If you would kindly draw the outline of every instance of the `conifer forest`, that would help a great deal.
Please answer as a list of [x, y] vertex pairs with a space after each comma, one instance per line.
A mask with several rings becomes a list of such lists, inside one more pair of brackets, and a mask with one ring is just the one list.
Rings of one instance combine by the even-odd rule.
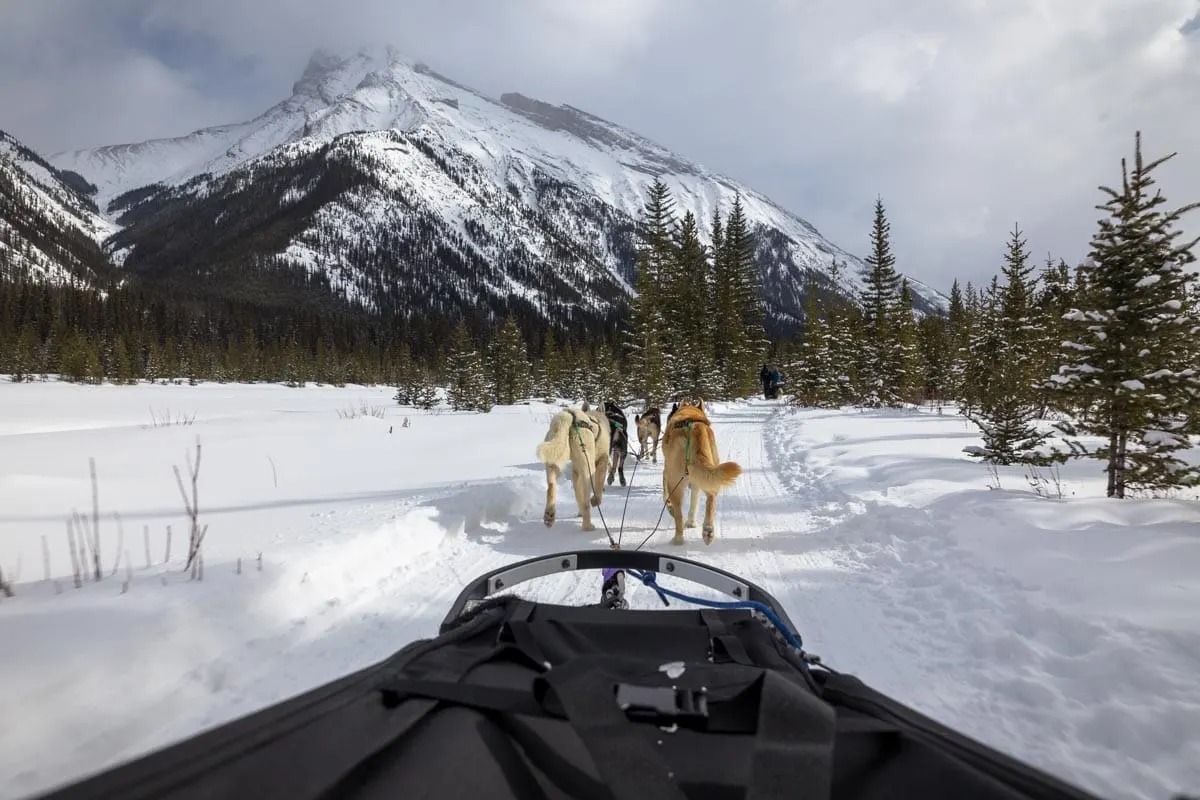
[[[948, 314], [916, 314], [893, 252], [886, 204], [876, 201], [859, 297], [839, 296], [824, 273], [809, 275], [803, 329], [792, 339], [770, 341], [765, 330], [760, 270], [754, 259], [754, 235], [739, 202], [708, 220], [677, 214], [667, 186], [655, 183], [635, 232], [635, 295], [614, 323], [584, 328], [551, 325], [530, 310], [497, 319], [486, 307], [468, 317], [388, 319], [226, 299], [195, 299], [179, 288], [116, 285], [104, 291], [52, 285], [0, 269], [0, 294], [0, 372], [25, 382], [56, 374], [76, 382], [264, 382], [395, 385], [399, 403], [432, 407], [437, 386], [446, 387], [453, 408], [482, 412], [529, 397], [571, 397], [668, 407], [678, 397], [727, 399], [760, 394], [759, 369], [766, 362], [782, 371], [787, 402], [810, 407], [897, 407], [917, 403], [953, 406], [980, 427], [981, 444], [972, 454], [992, 464], [1044, 463], [1074, 458], [1096, 459], [1107, 473], [1110, 498], [1200, 485], [1200, 470], [1180, 457], [1200, 432], [1200, 293], [1193, 265], [1196, 239], [1186, 240], [1180, 224], [1200, 203], [1173, 204], [1160, 193], [1155, 178], [1173, 156], [1146, 157], [1138, 133], [1131, 155], [1112, 169], [1112, 183], [1097, 190], [1097, 221], [1084, 260], [1074, 265], [1052, 254], [1036, 256], [1018, 223], [996, 249], [996, 274], [984, 285], [952, 283]], [[1052, 427], [1061, 446], [1047, 447]]]

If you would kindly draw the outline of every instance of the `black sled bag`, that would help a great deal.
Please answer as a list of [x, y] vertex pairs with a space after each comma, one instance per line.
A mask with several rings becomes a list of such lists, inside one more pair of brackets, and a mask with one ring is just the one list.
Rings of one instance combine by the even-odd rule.
[[808, 666], [749, 611], [728, 609], [632, 611], [541, 605], [510, 597], [491, 599], [434, 639], [415, 642], [381, 664], [49, 794], [47, 800], [149, 799], [352, 800], [480, 799], [707, 800], [940, 798], [1094, 800], [1092, 796], [940, 725], [848, 677]]

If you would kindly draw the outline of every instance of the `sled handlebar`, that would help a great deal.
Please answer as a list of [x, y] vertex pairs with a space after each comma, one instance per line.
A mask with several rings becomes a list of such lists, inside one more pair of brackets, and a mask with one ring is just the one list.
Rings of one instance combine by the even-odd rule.
[[489, 597], [526, 581], [559, 573], [584, 570], [620, 569], [656, 573], [660, 576], [678, 577], [723, 593], [737, 600], [758, 602], [767, 606], [790, 627], [795, 628], [777, 600], [766, 590], [729, 572], [685, 558], [669, 557], [651, 551], [629, 551], [605, 549], [589, 549], [563, 552], [535, 557], [495, 569], [476, 578], [459, 593], [443, 621], [440, 629], [444, 632], [465, 611]]

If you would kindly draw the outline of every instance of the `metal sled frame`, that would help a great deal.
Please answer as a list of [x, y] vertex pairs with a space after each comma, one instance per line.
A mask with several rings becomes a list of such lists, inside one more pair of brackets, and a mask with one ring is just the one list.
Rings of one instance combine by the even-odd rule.
[[685, 558], [667, 556], [649, 551], [628, 551], [605, 549], [589, 549], [568, 551], [532, 558], [498, 568], [477, 578], [460, 592], [443, 620], [440, 630], [446, 632], [458, 617], [493, 595], [530, 580], [555, 574], [581, 570], [619, 569], [655, 573], [681, 578], [723, 593], [736, 600], [758, 602], [768, 606], [790, 629], [796, 629], [780, 603], [766, 590], [729, 572]]

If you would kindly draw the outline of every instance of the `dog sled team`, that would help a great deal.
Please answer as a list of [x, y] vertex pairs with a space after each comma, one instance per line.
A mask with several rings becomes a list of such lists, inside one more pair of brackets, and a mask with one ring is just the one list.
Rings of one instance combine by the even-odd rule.
[[[714, 517], [717, 494], [739, 477], [743, 468], [735, 462], [721, 462], [713, 428], [701, 401], [676, 401], [663, 425], [659, 408], [649, 408], [635, 416], [634, 423], [641, 454], [657, 464], [660, 445], [663, 457], [663, 502], [668, 506], [676, 526], [672, 544], [683, 545], [685, 528], [695, 528], [700, 493], [706, 498], [701, 538], [710, 545], [715, 535]], [[557, 481], [567, 463], [571, 463], [573, 488], [584, 531], [595, 530], [590, 511], [602, 504], [605, 487], [619, 477], [620, 485], [627, 485], [624, 469], [629, 449], [629, 429], [625, 413], [618, 405], [606, 401], [603, 410], [591, 409], [585, 401], [582, 408], [569, 408], [554, 414], [543, 442], [536, 447], [537, 459], [545, 466], [547, 483], [544, 522], [548, 528], [556, 522]], [[684, 492], [691, 486], [691, 502], [686, 522], [683, 513]]]

